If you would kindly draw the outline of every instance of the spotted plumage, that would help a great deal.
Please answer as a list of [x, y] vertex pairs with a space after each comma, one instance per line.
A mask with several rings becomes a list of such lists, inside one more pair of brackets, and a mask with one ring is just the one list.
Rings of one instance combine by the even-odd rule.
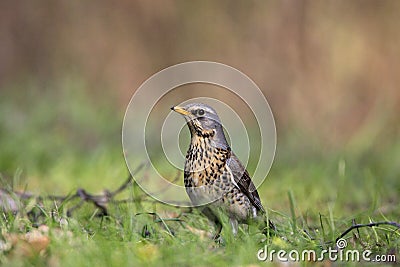
[[[222, 227], [221, 221], [219, 217], [219, 211], [226, 213], [229, 217], [234, 234], [237, 234], [238, 223], [246, 223], [250, 220], [257, 220], [264, 219], [263, 215], [265, 212], [260, 200], [258, 193], [248, 173], [242, 164], [232, 151], [226, 140], [223, 130], [221, 122], [215, 110], [207, 105], [198, 103], [194, 103], [181, 107], [176, 106], [171, 109], [183, 115], [189, 128], [191, 135], [191, 143], [186, 155], [184, 174], [184, 182], [186, 190], [193, 204], [200, 207], [203, 213], [212, 221], [216, 224], [217, 228], [216, 238], [220, 234]], [[272, 223], [267, 222], [271, 228]]]

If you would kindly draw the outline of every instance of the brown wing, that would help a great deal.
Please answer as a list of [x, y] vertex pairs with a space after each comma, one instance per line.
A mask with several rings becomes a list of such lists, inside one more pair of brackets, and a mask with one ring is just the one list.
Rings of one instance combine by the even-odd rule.
[[249, 199], [252, 204], [258, 211], [265, 212], [265, 211], [260, 200], [260, 198], [256, 188], [253, 183], [247, 171], [233, 152], [231, 152], [231, 157], [227, 160], [227, 164], [231, 170], [235, 181], [239, 188]]

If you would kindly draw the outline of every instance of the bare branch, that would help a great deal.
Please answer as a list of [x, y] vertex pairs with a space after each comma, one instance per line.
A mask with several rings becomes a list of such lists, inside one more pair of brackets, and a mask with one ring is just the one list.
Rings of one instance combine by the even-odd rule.
[[26, 204], [27, 200], [35, 199], [37, 203], [41, 203], [46, 200], [54, 201], [56, 205], [63, 203], [69, 202], [79, 197], [79, 202], [71, 207], [67, 211], [67, 216], [72, 216], [73, 212], [83, 206], [84, 203], [91, 203], [101, 210], [99, 215], [104, 216], [109, 215], [107, 206], [110, 202], [115, 203], [126, 203], [138, 201], [138, 200], [143, 201], [142, 197], [136, 197], [132, 199], [116, 200], [115, 197], [127, 189], [131, 185], [134, 183], [133, 177], [147, 165], [143, 163], [130, 173], [124, 183], [115, 190], [114, 191], [104, 190], [102, 194], [98, 194], [96, 195], [88, 193], [85, 189], [79, 188], [74, 194], [70, 194], [66, 196], [54, 195], [38, 196], [28, 192], [20, 192], [9, 189], [0, 188], [0, 208], [5, 212], [11, 212], [15, 213], [23, 211], [23, 208]]
[[342, 238], [351, 231], [355, 229], [357, 229], [365, 227], [373, 227], [383, 225], [388, 225], [396, 227], [399, 229], [400, 229], [400, 224], [396, 222], [385, 221], [383, 222], [374, 222], [366, 224], [354, 224], [341, 234], [336, 240], [336, 242], [340, 239]]

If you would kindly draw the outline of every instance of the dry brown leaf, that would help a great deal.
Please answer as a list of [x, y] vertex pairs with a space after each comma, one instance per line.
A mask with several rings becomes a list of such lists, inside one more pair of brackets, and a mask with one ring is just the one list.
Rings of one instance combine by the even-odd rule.
[[200, 237], [201, 240], [203, 240], [207, 238], [207, 239], [211, 239], [212, 238], [212, 234], [204, 230], [199, 229], [192, 227], [188, 225], [186, 225], [186, 228], [191, 232], [196, 235]]
[[15, 234], [13, 233], [9, 234], [5, 234], [4, 236], [7, 242], [11, 244], [12, 253], [29, 257], [39, 254], [46, 250], [50, 242], [50, 238], [42, 233], [41, 231], [35, 229], [25, 234]]

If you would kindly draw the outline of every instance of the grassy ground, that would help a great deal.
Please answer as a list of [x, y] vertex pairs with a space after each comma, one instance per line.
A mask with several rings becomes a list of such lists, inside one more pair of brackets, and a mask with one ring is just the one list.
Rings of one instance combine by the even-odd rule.
[[[233, 237], [228, 226], [223, 231], [223, 242], [217, 243], [208, 238], [213, 229], [197, 211], [183, 210], [153, 202], [148, 198], [130, 203], [109, 205], [110, 216], [96, 217], [98, 210], [92, 204], [85, 204], [70, 217], [66, 216], [66, 209], [77, 202], [56, 205], [51, 201], [45, 201], [43, 207], [31, 200], [19, 215], [3, 213], [0, 220], [1, 234], [0, 251], [0, 262], [8, 266], [36, 265], [63, 266], [125, 266], [150, 265], [245, 266], [266, 265], [257, 259], [257, 252], [267, 244], [269, 250], [313, 249], [319, 252], [324, 248], [333, 247], [335, 239], [353, 223], [367, 223], [371, 221], [399, 221], [400, 215], [399, 195], [400, 185], [398, 160], [400, 153], [400, 142], [384, 140], [384, 144], [367, 142], [357, 148], [326, 149], [297, 131], [279, 139], [276, 158], [269, 176], [259, 190], [263, 202], [269, 209], [269, 215], [277, 226], [277, 235], [266, 238], [254, 227], [242, 229], [237, 237]], [[40, 195], [73, 193], [80, 187], [93, 193], [100, 192], [106, 188], [112, 190], [122, 183], [127, 175], [120, 142], [120, 132], [123, 114], [104, 103], [93, 103], [92, 98], [77, 91], [69, 92], [63, 88], [43, 93], [39, 98], [35, 89], [20, 97], [3, 92], [0, 101], [0, 170], [3, 187], [12, 187], [16, 190], [26, 190]], [[400, 246], [400, 232], [389, 226], [380, 226], [373, 228], [365, 228], [349, 233], [346, 237], [349, 249], [372, 250], [374, 254], [398, 254]], [[135, 198], [144, 194], [131, 186], [122, 197]], [[42, 214], [38, 221], [26, 216], [24, 211], [35, 211]], [[323, 265], [330, 265], [326, 259]]]

